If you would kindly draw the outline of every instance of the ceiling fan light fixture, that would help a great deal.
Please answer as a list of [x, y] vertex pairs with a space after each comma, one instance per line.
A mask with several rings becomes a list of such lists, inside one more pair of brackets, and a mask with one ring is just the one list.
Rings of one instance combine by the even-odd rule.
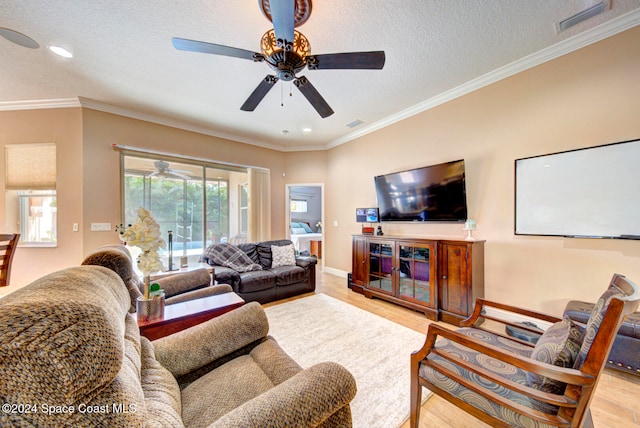
[[[286, 50], [291, 52], [298, 56], [303, 62], [308, 55], [309, 55], [311, 50], [309, 41], [304, 35], [296, 30], [294, 30], [294, 38], [293, 42], [289, 44], [290, 48], [285, 47]], [[283, 50], [282, 46], [279, 46], [273, 28], [264, 34], [261, 40], [261, 52], [268, 58], [274, 54]]]
[[296, 74], [302, 70], [306, 65], [306, 59], [310, 52], [310, 45], [306, 37], [301, 33], [294, 30], [294, 38], [293, 42], [288, 42], [283, 46], [282, 41], [276, 40], [275, 30], [271, 29], [264, 34], [261, 40], [261, 51], [271, 69], [275, 71], [277, 78], [284, 81], [290, 81], [294, 79]]

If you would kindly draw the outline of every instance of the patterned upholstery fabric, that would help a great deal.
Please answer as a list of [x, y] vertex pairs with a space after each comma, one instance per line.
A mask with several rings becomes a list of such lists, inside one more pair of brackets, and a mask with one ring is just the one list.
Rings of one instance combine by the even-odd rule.
[[[190, 427], [207, 427], [212, 420], [217, 420], [230, 411], [266, 392], [296, 374], [302, 370], [277, 344], [274, 340], [270, 339], [253, 348], [249, 354], [241, 356], [211, 371], [186, 387], [183, 391], [184, 401], [190, 405], [186, 406], [183, 413], [184, 423]], [[210, 397], [206, 402], [197, 399], [203, 396]]]
[[124, 282], [130, 295], [130, 312], [136, 312], [136, 299], [142, 295], [141, 290], [141, 282], [138, 276], [134, 273], [131, 255], [126, 246], [120, 245], [105, 245], [90, 254], [83, 260], [82, 265], [93, 265], [105, 267], [117, 273]]
[[212, 265], [224, 266], [232, 269], [238, 272], [244, 272], [262, 270], [261, 266], [257, 264], [238, 247], [227, 243], [220, 243], [211, 245], [205, 249], [200, 261]]
[[[129, 295], [120, 278], [111, 270], [94, 266], [84, 266], [64, 270], [46, 276], [0, 300], [0, 393], [3, 403], [37, 403], [40, 407], [37, 412], [0, 413], [0, 426], [142, 426], [145, 409], [144, 397], [139, 379], [139, 364], [135, 360], [136, 346], [129, 343], [130, 339], [135, 340], [135, 332], [125, 320], [129, 305]], [[78, 407], [113, 410], [113, 403], [139, 410], [135, 412], [99, 411], [91, 414], [89, 419]], [[46, 413], [42, 406], [73, 406], [77, 411]]]
[[162, 366], [166, 367], [178, 380], [182, 388], [182, 415], [185, 426], [194, 427], [208, 426], [215, 427], [282, 427], [298, 426], [351, 427], [351, 421], [349, 403], [356, 394], [356, 385], [352, 375], [340, 365], [333, 363], [323, 363], [304, 370], [281, 349], [274, 339], [266, 335], [268, 331], [268, 321], [262, 308], [257, 302], [251, 302], [223, 316], [153, 342], [156, 357]]
[[147, 422], [146, 427], [179, 428], [184, 426], [181, 415], [182, 411], [181, 394], [177, 382], [170, 372], [160, 365], [155, 358], [153, 346], [149, 340], [142, 336], [140, 340], [142, 353], [141, 358], [142, 387], [144, 392], [147, 411]]
[[166, 297], [170, 297], [190, 291], [209, 286], [211, 285], [211, 275], [207, 269], [203, 268], [192, 271], [187, 275], [183, 274], [170, 275], [153, 281], [158, 283], [165, 292]]
[[349, 372], [344, 369], [336, 363], [327, 362], [315, 365], [301, 372], [275, 387], [229, 412], [209, 426], [213, 428], [248, 427], [288, 428], [293, 427], [320, 427], [327, 428], [352, 427], [349, 404], [356, 392], [355, 382]]
[[[221, 285], [211, 286], [211, 276], [207, 269], [200, 269], [190, 272], [167, 276], [155, 281], [165, 290], [166, 305], [233, 291], [230, 287]], [[129, 312], [136, 312], [136, 299], [142, 295], [143, 282], [134, 271], [132, 257], [127, 247], [123, 245], [106, 245], [100, 247], [90, 254], [83, 260], [82, 265], [93, 265], [106, 267], [117, 273], [124, 282], [129, 292], [131, 301]]]
[[[113, 270], [100, 266], [79, 266], [50, 274], [0, 300], [0, 398], [3, 403], [38, 405], [35, 411], [3, 411], [0, 415], [0, 427], [154, 427], [170, 428], [188, 426], [237, 427], [317, 427], [351, 427], [350, 402], [356, 394], [355, 379], [346, 369], [335, 363], [322, 363], [303, 371], [268, 335], [268, 319], [258, 303], [247, 304], [219, 317], [151, 343], [140, 335], [136, 319], [129, 312], [130, 296], [121, 278]], [[180, 386], [175, 376], [190, 379]]]
[[573, 368], [580, 369], [587, 355], [602, 321], [611, 300], [615, 296], [624, 296], [624, 292], [616, 287], [611, 285], [600, 297], [594, 306], [593, 310], [585, 328], [583, 343]]
[[[479, 409], [511, 425], [521, 427], [548, 427], [548, 425], [540, 423], [494, 403], [426, 365], [422, 364], [419, 371], [419, 375], [440, 388]], [[472, 362], [477, 365], [518, 384], [527, 386], [527, 372], [443, 338], [436, 341], [436, 348], [445, 350], [466, 361]], [[543, 403], [505, 388], [448, 361], [436, 355], [430, 354], [427, 358], [450, 370], [487, 388], [493, 392], [528, 407], [533, 405], [543, 411], [553, 412], [558, 410]], [[496, 346], [522, 356], [531, 357], [532, 348], [484, 331], [472, 328], [462, 328], [456, 331], [488, 344]]]
[[[231, 316], [215, 318], [191, 328], [154, 341], [155, 355], [159, 362], [176, 377], [187, 374], [204, 366], [213, 360], [220, 358], [236, 350], [267, 336], [269, 327], [266, 315], [258, 303], [252, 302], [241, 307], [242, 322], [234, 319], [239, 313], [232, 311]], [[238, 331], [238, 325], [242, 325], [242, 329]]]
[[[548, 328], [539, 339], [530, 357], [538, 361], [566, 368], [572, 368], [582, 345], [582, 333], [579, 327], [567, 318], [566, 318]], [[528, 373], [527, 378], [530, 386], [543, 391], [555, 394], [563, 394], [566, 387], [565, 383], [556, 381], [550, 378], [543, 377], [533, 373]]]

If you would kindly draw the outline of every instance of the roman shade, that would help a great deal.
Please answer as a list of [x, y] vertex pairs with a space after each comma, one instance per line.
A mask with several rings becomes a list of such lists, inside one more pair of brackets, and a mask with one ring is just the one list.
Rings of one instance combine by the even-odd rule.
[[37, 144], [14, 144], [5, 146], [5, 190], [56, 190], [56, 147], [55, 143], [39, 143]]

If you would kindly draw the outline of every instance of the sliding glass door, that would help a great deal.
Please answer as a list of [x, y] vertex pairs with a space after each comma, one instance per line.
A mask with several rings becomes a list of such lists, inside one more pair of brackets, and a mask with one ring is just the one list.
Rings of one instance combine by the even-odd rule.
[[168, 236], [171, 231], [173, 243], [174, 256], [188, 256], [191, 262], [197, 261], [206, 246], [218, 242], [226, 242], [242, 233], [240, 226], [241, 211], [237, 203], [229, 202], [239, 200], [240, 185], [246, 185], [248, 180], [247, 170], [239, 168], [225, 169], [212, 166], [168, 159], [144, 157], [122, 154], [122, 176], [123, 224], [128, 225], [135, 221], [138, 207], [149, 209], [160, 226], [163, 238], [168, 241]]

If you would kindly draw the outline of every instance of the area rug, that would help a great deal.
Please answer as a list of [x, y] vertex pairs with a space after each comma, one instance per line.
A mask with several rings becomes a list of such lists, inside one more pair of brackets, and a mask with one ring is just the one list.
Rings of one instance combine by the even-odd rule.
[[[284, 350], [304, 368], [325, 361], [334, 361], [344, 366], [355, 376], [358, 390], [356, 397], [351, 403], [354, 428], [394, 428], [404, 423], [409, 416], [410, 372], [410, 354], [424, 344], [425, 335], [366, 311], [323, 294], [315, 295], [266, 308], [270, 326], [269, 334], [273, 336]], [[423, 400], [431, 393], [423, 389]]]

